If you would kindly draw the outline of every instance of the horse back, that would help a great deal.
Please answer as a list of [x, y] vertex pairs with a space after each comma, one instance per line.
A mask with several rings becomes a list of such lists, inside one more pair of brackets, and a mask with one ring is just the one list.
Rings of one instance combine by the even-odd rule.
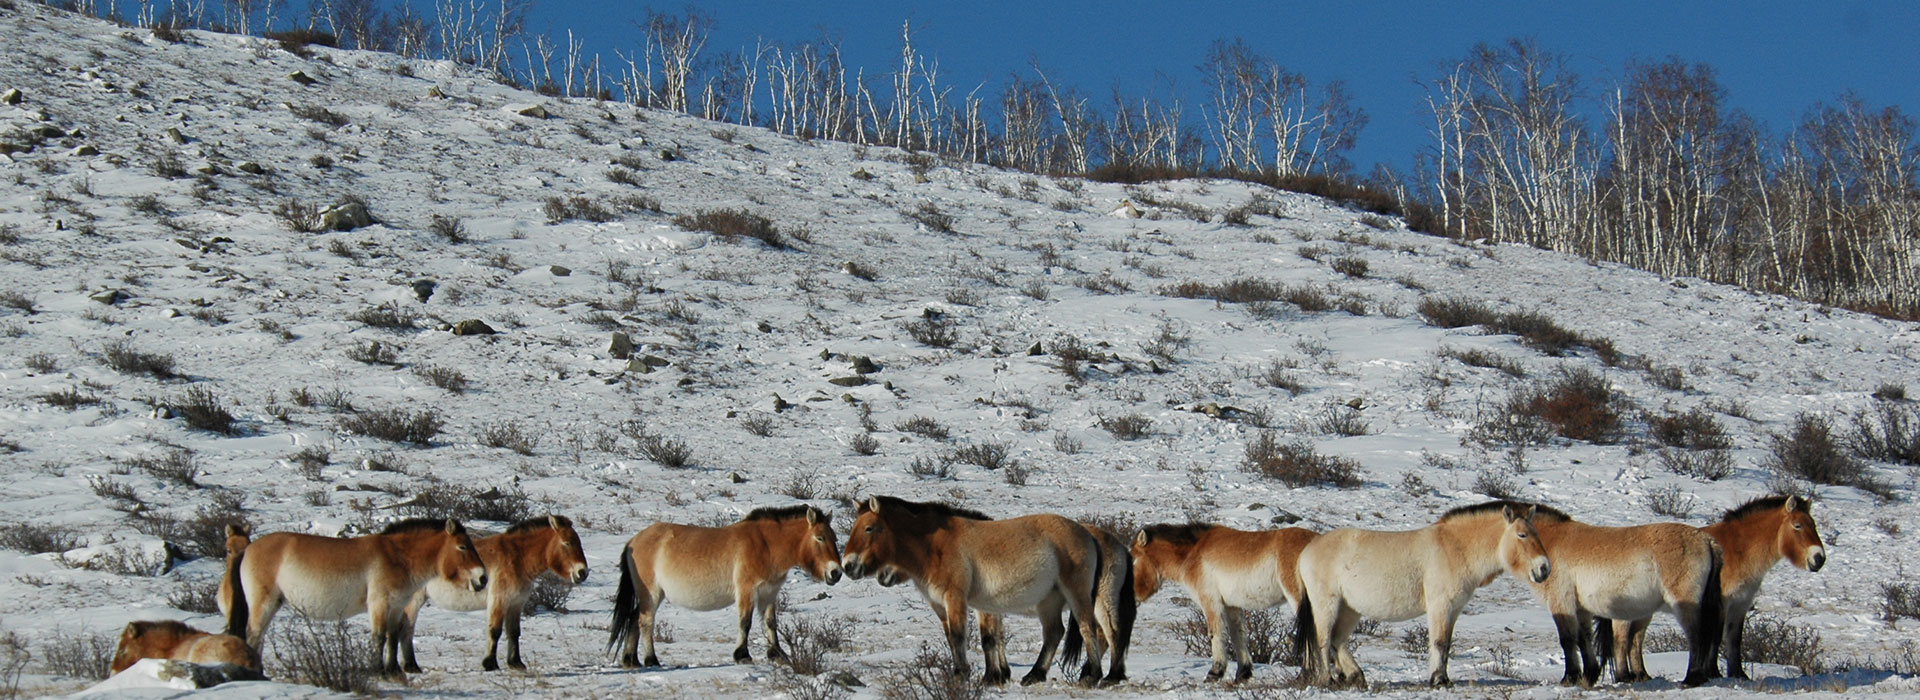
[[[733, 602], [737, 574], [743, 566], [753, 569], [767, 568], [764, 555], [744, 546], [742, 534], [733, 528], [715, 528], [667, 523], [654, 523], [631, 538], [628, 544], [634, 575], [641, 587], [655, 591], [678, 604], [698, 610], [718, 609]], [[784, 576], [785, 570], [763, 574], [769, 576]]]
[[[1304, 586], [1311, 596], [1334, 595], [1365, 616], [1391, 621], [1411, 618], [1426, 611], [1425, 602], [1430, 573], [1448, 573], [1434, 560], [1446, 561], [1451, 555], [1438, 539], [1432, 527], [1409, 531], [1379, 531], [1348, 528], [1336, 529], [1313, 538], [1301, 549], [1299, 568]], [[1449, 581], [1449, 585], [1464, 586], [1468, 593], [1481, 582]]]
[[278, 593], [296, 608], [317, 619], [342, 619], [365, 611], [368, 591], [388, 568], [383, 553], [369, 546], [367, 538], [344, 539], [299, 533], [277, 532], [257, 538], [247, 548], [241, 565], [243, 581], [250, 598]]

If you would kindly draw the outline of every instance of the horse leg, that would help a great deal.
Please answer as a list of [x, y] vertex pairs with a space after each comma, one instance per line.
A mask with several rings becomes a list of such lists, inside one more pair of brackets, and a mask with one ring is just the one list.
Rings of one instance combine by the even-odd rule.
[[427, 591], [423, 588], [414, 595], [408, 604], [401, 619], [402, 629], [399, 640], [401, 654], [403, 658], [403, 666], [407, 672], [414, 673], [421, 672], [415, 656], [413, 638], [417, 622], [417, 616], [420, 609], [425, 603], [427, 599]]
[[1686, 675], [1682, 681], [1682, 686], [1688, 688], [1706, 684], [1710, 679], [1706, 667], [1715, 663], [1716, 659], [1706, 658], [1705, 652], [1712, 647], [1703, 637], [1715, 634], [1714, 630], [1703, 629], [1703, 607], [1699, 601], [1676, 601], [1672, 606], [1689, 644], [1689, 657]]
[[1342, 603], [1340, 610], [1333, 622], [1334, 627], [1332, 631], [1335, 649], [1331, 652], [1334, 656], [1322, 657], [1337, 659], [1340, 677], [1337, 683], [1356, 688], [1365, 689], [1367, 685], [1363, 672], [1346, 644], [1361, 618], [1358, 611]]
[[[655, 641], [654, 634], [657, 613], [664, 598], [663, 592], [642, 589], [638, 591], [637, 599], [638, 611], [635, 619], [636, 633], [628, 638], [624, 651], [623, 665], [630, 667], [641, 665], [648, 667], [659, 667], [660, 663], [655, 653]], [[639, 664], [633, 663], [638, 655], [635, 647], [644, 643], [644, 661]]]
[[777, 631], [776, 608], [778, 594], [777, 590], [761, 596], [758, 605], [767, 641], [767, 657], [770, 662], [784, 662], [788, 660], [788, 656], [780, 644]]
[[1098, 594], [1099, 577], [1090, 574], [1082, 586], [1070, 580], [1063, 581], [1066, 591], [1086, 591], [1085, 596], [1069, 594], [1064, 596], [1064, 602], [1072, 612], [1078, 623], [1080, 633], [1086, 645], [1086, 652], [1077, 682], [1084, 687], [1092, 687], [1098, 685], [1101, 679], [1101, 665], [1105, 652], [1103, 638], [1100, 634], [1094, 604]]
[[1235, 679], [1236, 683], [1248, 680], [1252, 677], [1252, 664], [1248, 640], [1247, 610], [1227, 606], [1225, 610], [1226, 621], [1229, 630], [1231, 643], [1234, 649], [1237, 666]]
[[398, 657], [399, 629], [390, 610], [385, 595], [369, 594], [368, 605], [372, 638], [374, 643], [373, 658], [375, 666], [388, 676], [398, 676], [403, 674]]
[[942, 605], [936, 608], [936, 613], [942, 617], [943, 628], [949, 644], [952, 665], [950, 669], [953, 676], [964, 679], [970, 672], [970, 666], [966, 659], [967, 610], [964, 593], [947, 593]]
[[523, 604], [508, 606], [504, 620], [506, 636], [508, 641], [508, 668], [525, 671], [526, 667], [521, 658], [519, 644], [523, 611]]
[[755, 602], [755, 592], [751, 582], [736, 582], [738, 626], [737, 645], [732, 656], [736, 663], [751, 663], [751, 658], [748, 648]]
[[1631, 665], [1627, 682], [1644, 682], [1652, 679], [1647, 671], [1644, 659], [1644, 648], [1646, 634], [1650, 626], [1651, 617], [1631, 622], [1628, 629], [1628, 638], [1631, 645]]
[[1594, 652], [1594, 642], [1592, 628], [1592, 613], [1583, 609], [1576, 611], [1576, 628], [1582, 664], [1584, 670], [1580, 683], [1582, 688], [1592, 688], [1597, 682], [1602, 671], [1600, 663]]
[[1429, 645], [1429, 687], [1448, 687], [1452, 685], [1448, 672], [1448, 662], [1455, 620], [1454, 613], [1449, 606], [1444, 603], [1436, 606], [1430, 603], [1428, 617], [1430, 634]]
[[1559, 643], [1563, 653], [1564, 673], [1559, 685], [1566, 686], [1583, 685], [1584, 674], [1582, 653], [1586, 650], [1580, 648], [1579, 616], [1573, 612], [1561, 612], [1555, 611], [1552, 615], [1556, 628]]
[[1742, 601], [1729, 599], [1725, 619], [1723, 623], [1723, 651], [1727, 665], [1726, 677], [1741, 680], [1748, 680], [1749, 676], [1744, 669], [1743, 656], [1744, 626], [1752, 606], [1752, 599]]
[[284, 602], [284, 596], [276, 589], [258, 601], [251, 601], [246, 633], [246, 640], [249, 647], [256, 650], [261, 649], [269, 623]]
[[990, 685], [1001, 685], [1011, 678], [1011, 672], [1006, 655], [1003, 620], [1000, 615], [981, 613], [978, 618], [985, 669], [983, 683]]
[[482, 662], [483, 671], [498, 671], [499, 667], [497, 656], [498, 644], [503, 631], [506, 612], [501, 605], [490, 598], [488, 608], [488, 628], [489, 644], [487, 653]]
[[1316, 659], [1309, 659], [1306, 668], [1310, 681], [1318, 685], [1331, 687], [1334, 682], [1334, 664], [1336, 660], [1333, 650], [1338, 643], [1333, 636], [1333, 626], [1340, 614], [1343, 606], [1339, 598], [1331, 596], [1309, 597], [1308, 613], [1313, 622], [1311, 628], [1315, 633], [1314, 645]]
[[[1045, 680], [1048, 669], [1051, 665], [1059, 643], [1065, 636], [1065, 627], [1060, 618], [1064, 603], [1056, 593], [1041, 601], [1038, 607], [1038, 617], [1042, 626], [1042, 648], [1031, 669], [1021, 680], [1022, 686], [1031, 685]], [[1089, 656], [1095, 653], [1091, 640], [1087, 640], [1089, 648], [1087, 652]], [[1084, 674], [1081, 682], [1086, 682]], [[1093, 680], [1098, 679], [1097, 672]]]
[[1205, 678], [1207, 682], [1219, 681], [1223, 676], [1227, 665], [1226, 650], [1228, 631], [1228, 613], [1218, 599], [1209, 598], [1201, 601], [1202, 610], [1209, 632], [1212, 663]]

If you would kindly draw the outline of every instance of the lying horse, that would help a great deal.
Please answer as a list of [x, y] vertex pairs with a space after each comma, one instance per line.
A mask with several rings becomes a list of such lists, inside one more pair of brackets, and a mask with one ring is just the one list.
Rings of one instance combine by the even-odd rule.
[[[1726, 513], [1719, 522], [1700, 528], [1720, 546], [1724, 560], [1718, 581], [1725, 605], [1721, 633], [1722, 649], [1727, 662], [1727, 677], [1739, 679], [1749, 678], [1743, 667], [1744, 626], [1767, 572], [1783, 559], [1810, 572], [1819, 572], [1827, 559], [1817, 527], [1811, 515], [1811, 501], [1797, 496], [1771, 496], [1753, 500]], [[1596, 619], [1595, 626], [1601, 662], [1612, 661], [1616, 681], [1631, 682], [1650, 679], [1645, 670], [1643, 655], [1644, 636], [1649, 620], [1618, 620]], [[1718, 669], [1710, 666], [1710, 674]]]
[[1085, 526], [1061, 516], [1044, 513], [995, 522], [980, 513], [937, 503], [923, 503], [876, 495], [859, 504], [842, 564], [850, 577], [857, 579], [872, 575], [885, 587], [911, 579], [943, 624], [952, 656], [952, 673], [962, 676], [970, 672], [965, 649], [969, 607], [981, 609], [982, 648], [987, 661], [984, 681], [1001, 684], [1012, 675], [1005, 661], [999, 615], [1032, 615], [1040, 618], [1043, 629], [1042, 650], [1022, 684], [1043, 681], [1064, 632], [1059, 613], [1069, 608], [1089, 649], [1078, 680], [1085, 686], [1099, 682], [1103, 639], [1095, 628], [1094, 602], [1102, 567], [1100, 542]]
[[1628, 527], [1602, 527], [1579, 522], [1558, 511], [1541, 506], [1533, 520], [1543, 542], [1552, 553], [1556, 576], [1533, 584], [1534, 591], [1552, 612], [1564, 656], [1565, 670], [1561, 684], [1590, 687], [1601, 673], [1587, 631], [1592, 616], [1633, 620], [1649, 618], [1658, 610], [1671, 610], [1677, 616], [1690, 644], [1690, 659], [1683, 685], [1689, 688], [1708, 682], [1720, 623], [1721, 597], [1717, 582], [1722, 564], [1718, 546], [1701, 530], [1681, 523], [1660, 523]]
[[1362, 616], [1385, 621], [1407, 620], [1425, 613], [1429, 628], [1429, 683], [1436, 687], [1452, 685], [1446, 669], [1455, 620], [1478, 588], [1492, 581], [1502, 570], [1537, 583], [1547, 580], [1554, 567], [1534, 528], [1535, 506], [1502, 500], [1450, 510], [1434, 524], [1414, 531], [1377, 531], [1342, 528], [1323, 533], [1301, 551], [1299, 566], [1312, 616], [1312, 624], [1298, 626], [1317, 635], [1318, 655], [1309, 674], [1317, 684], [1365, 686], [1364, 675], [1345, 644]]
[[[1212, 524], [1154, 524], [1142, 530], [1132, 542], [1133, 594], [1140, 602], [1149, 599], [1167, 580], [1179, 581], [1204, 614], [1211, 640], [1212, 664], [1205, 678], [1210, 682], [1223, 678], [1227, 664], [1226, 647], [1229, 634], [1236, 652], [1237, 669], [1234, 681], [1244, 681], [1252, 677], [1252, 664], [1247, 637], [1246, 613], [1286, 603], [1296, 616], [1296, 624], [1311, 626], [1312, 620], [1298, 568], [1301, 552], [1318, 534], [1302, 528], [1250, 532]], [[1296, 635], [1296, 647], [1305, 647], [1306, 634]], [[1307, 648], [1297, 648], [1305, 665]]]
[[172, 659], [201, 664], [233, 664], [258, 672], [261, 667], [259, 655], [240, 638], [232, 635], [208, 633], [191, 627], [179, 621], [131, 621], [123, 630], [110, 667], [113, 673], [119, 673], [143, 658]]
[[630, 669], [642, 665], [637, 648], [644, 641], [646, 666], [659, 666], [654, 639], [654, 621], [663, 600], [699, 611], [717, 610], [733, 603], [738, 611], [739, 636], [732, 658], [741, 664], [752, 661], [747, 647], [756, 608], [764, 621], [769, 660], [779, 661], [787, 658], [776, 633], [777, 598], [790, 569], [801, 566], [812, 579], [832, 585], [841, 578], [841, 566], [830, 514], [808, 505], [791, 507], [755, 509], [739, 522], [718, 528], [662, 523], [651, 524], [630, 540], [620, 556], [621, 575], [610, 623], [609, 649], [621, 648], [620, 665]]
[[401, 673], [399, 648], [406, 625], [405, 607], [422, 587], [435, 577], [478, 592], [487, 586], [487, 572], [465, 528], [457, 520], [419, 519], [397, 522], [378, 534], [347, 539], [286, 532], [270, 533], [247, 545], [230, 563], [229, 576], [238, 576], [229, 616], [231, 627], [246, 619], [246, 641], [258, 649], [274, 615], [284, 603], [311, 619], [342, 620], [365, 611], [370, 615], [376, 665], [389, 674]]
[[420, 608], [431, 598], [436, 606], [459, 611], [487, 610], [489, 647], [481, 667], [488, 671], [498, 671], [497, 651], [503, 629], [507, 636], [509, 668], [525, 670], [520, 654], [520, 624], [526, 602], [533, 593], [539, 577], [549, 574], [572, 585], [584, 582], [589, 572], [578, 536], [569, 519], [554, 514], [518, 522], [503, 533], [474, 540], [475, 547], [488, 572], [486, 589], [476, 592], [435, 579], [416, 593], [405, 609], [405, 629], [401, 638], [404, 666], [410, 673], [419, 671], [413, 648], [413, 631]]

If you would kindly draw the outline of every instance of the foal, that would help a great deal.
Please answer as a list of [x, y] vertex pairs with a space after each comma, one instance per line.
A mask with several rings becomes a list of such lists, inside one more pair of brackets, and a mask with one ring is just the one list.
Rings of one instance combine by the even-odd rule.
[[204, 632], [177, 621], [131, 621], [124, 629], [110, 667], [112, 673], [119, 673], [143, 658], [173, 659], [202, 664], [233, 664], [255, 671], [260, 671], [260, 659], [253, 649], [237, 636]]

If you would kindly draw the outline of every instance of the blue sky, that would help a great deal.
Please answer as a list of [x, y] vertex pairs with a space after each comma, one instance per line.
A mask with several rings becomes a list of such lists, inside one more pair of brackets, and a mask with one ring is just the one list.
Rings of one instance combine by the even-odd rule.
[[[1115, 84], [1136, 95], [1164, 76], [1187, 93], [1188, 115], [1196, 115], [1203, 99], [1197, 67], [1211, 41], [1236, 37], [1316, 82], [1343, 79], [1371, 120], [1351, 158], [1362, 173], [1377, 161], [1405, 168], [1425, 142], [1423, 102], [1413, 79], [1438, 74], [1437, 66], [1464, 57], [1474, 44], [1530, 36], [1544, 48], [1567, 55], [1592, 95], [1600, 92], [1631, 58], [1656, 59], [1671, 55], [1714, 66], [1733, 106], [1754, 114], [1775, 134], [1794, 125], [1808, 107], [1854, 89], [1871, 106], [1897, 105], [1910, 114], [1920, 112], [1920, 3], [1835, 1], [1781, 2], [1614, 1], [1610, 2], [1083, 2], [918, 2], [747, 0], [691, 3], [716, 21], [707, 51], [734, 51], [761, 37], [782, 42], [836, 35], [851, 63], [883, 75], [896, 64], [901, 21], [913, 21], [918, 49], [939, 59], [943, 80], [963, 92], [982, 82], [991, 96], [1006, 76], [1036, 60], [1056, 80], [1103, 99]], [[568, 28], [586, 40], [590, 51], [633, 50], [641, 44], [635, 23], [650, 5], [616, 0], [536, 0], [529, 29], [564, 36]], [[677, 14], [690, 5], [660, 4], [651, 7]]]

